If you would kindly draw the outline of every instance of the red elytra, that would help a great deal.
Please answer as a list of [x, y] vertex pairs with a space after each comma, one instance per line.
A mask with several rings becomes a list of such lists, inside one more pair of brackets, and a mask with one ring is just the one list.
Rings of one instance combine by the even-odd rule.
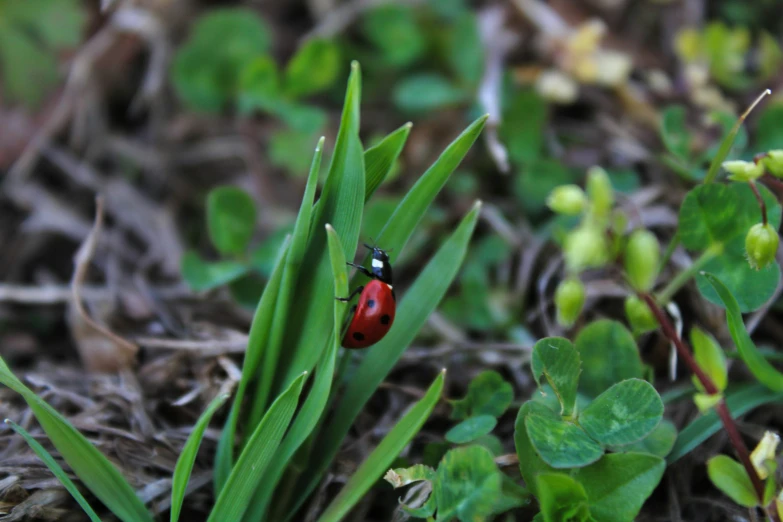
[[396, 309], [395, 297], [391, 286], [379, 280], [375, 279], [367, 283], [362, 291], [353, 316], [341, 343], [343, 347], [353, 349], [366, 348], [376, 343], [384, 337], [390, 329], [394, 320]]

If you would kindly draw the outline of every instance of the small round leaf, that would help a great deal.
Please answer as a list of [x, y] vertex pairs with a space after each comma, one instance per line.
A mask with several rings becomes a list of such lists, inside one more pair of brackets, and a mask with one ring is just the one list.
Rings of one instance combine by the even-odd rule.
[[599, 459], [603, 453], [603, 448], [578, 426], [562, 419], [531, 413], [525, 419], [526, 430], [531, 443], [543, 461], [555, 468], [574, 468], [588, 465]]
[[209, 235], [216, 249], [223, 254], [242, 255], [246, 249], [254, 231], [256, 216], [256, 209], [253, 199], [244, 191], [237, 187], [225, 186], [214, 189], [210, 192], [207, 199], [207, 218]]
[[468, 418], [450, 429], [445, 435], [446, 440], [456, 444], [462, 444], [474, 441], [478, 438], [491, 432], [497, 424], [497, 419], [489, 415], [479, 415], [479, 416]]

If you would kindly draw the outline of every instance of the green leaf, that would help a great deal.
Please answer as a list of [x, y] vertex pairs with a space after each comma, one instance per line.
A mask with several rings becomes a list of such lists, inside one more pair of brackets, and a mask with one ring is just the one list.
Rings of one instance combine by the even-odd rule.
[[254, 232], [256, 216], [256, 208], [252, 197], [239, 187], [225, 186], [211, 190], [207, 198], [207, 222], [210, 239], [218, 251], [226, 255], [240, 255], [244, 253]]
[[241, 113], [248, 113], [255, 109], [259, 109], [274, 113], [275, 109], [281, 98], [280, 79], [277, 64], [271, 56], [261, 55], [254, 58], [243, 65], [240, 71], [238, 81], [238, 108]]
[[[519, 167], [530, 164], [540, 158], [544, 148], [544, 135], [548, 117], [548, 109], [547, 102], [533, 89], [522, 89], [514, 92], [507, 108], [504, 109], [499, 131], [501, 138], [507, 147], [510, 160]], [[552, 187], [543, 195], [542, 202], [547, 197]], [[555, 166], [561, 163], [552, 161]]]
[[474, 441], [478, 438], [491, 432], [497, 424], [497, 419], [490, 415], [479, 415], [477, 416], [468, 418], [450, 429], [445, 435], [446, 440], [455, 444], [463, 444]]
[[707, 471], [710, 479], [714, 485], [738, 504], [747, 507], [754, 507], [760, 504], [759, 500], [756, 495], [753, 485], [745, 469], [740, 463], [725, 455], [718, 455], [709, 459], [707, 463]]
[[500, 417], [510, 405], [513, 399], [513, 387], [498, 373], [489, 369], [479, 374], [470, 382], [466, 396], [462, 399], [451, 401], [453, 409], [451, 419], [465, 419], [476, 416], [488, 415], [495, 417]]
[[5, 419], [5, 423], [9, 425], [14, 431], [23, 437], [30, 447], [77, 502], [92, 522], [101, 522], [100, 518], [95, 512], [65, 471], [60, 466], [43, 446], [39, 443], [23, 428], [9, 419]]
[[783, 149], [783, 127], [779, 124], [783, 117], [783, 103], [778, 101], [769, 104], [762, 110], [757, 122], [756, 129], [756, 138], [754, 148], [760, 152], [778, 149]]
[[778, 392], [783, 391], [783, 374], [774, 368], [758, 350], [747, 331], [743, 322], [740, 308], [735, 298], [724, 284], [714, 275], [704, 273], [703, 277], [709, 282], [718, 294], [726, 309], [729, 331], [740, 355], [753, 375], [763, 384], [771, 390]]
[[[356, 372], [348, 382], [346, 389], [319, 441], [320, 450], [309, 466], [312, 472], [311, 476], [304, 478], [297, 490], [302, 491], [300, 505], [306, 499], [334, 457], [355, 419], [377, 388], [394, 366], [449, 287], [461, 264], [478, 217], [479, 207], [475, 206], [465, 217], [456, 230], [425, 267], [399, 303], [394, 325], [387, 335], [378, 343], [369, 349]], [[398, 241], [383, 242], [378, 244], [400, 245]]]
[[361, 28], [363, 35], [381, 51], [382, 60], [392, 66], [401, 67], [408, 65], [420, 57], [426, 50], [426, 40], [415, 19], [415, 12], [412, 6], [387, 4], [366, 11], [361, 23]]
[[[709, 184], [715, 180], [721, 168], [723, 162], [729, 154], [742, 128], [747, 112], [738, 118], [733, 126], [723, 139], [714, 157], [713, 157], [704, 180], [704, 184]], [[745, 135], [745, 142], [748, 136]], [[721, 57], [720, 62], [724, 61]]]
[[[711, 273], [722, 280], [735, 297], [742, 312], [749, 312], [758, 309], [770, 299], [774, 293], [780, 279], [780, 267], [776, 261], [759, 270], [751, 268], [746, 257], [744, 237], [737, 237], [724, 247], [721, 254], [712, 258], [702, 267], [703, 271]], [[721, 298], [710, 284], [701, 274], [696, 274], [695, 279], [697, 287], [704, 298], [713, 303], [722, 306]]]
[[563, 521], [574, 522], [586, 522], [591, 520], [587, 499], [587, 495], [582, 485], [568, 475], [561, 473], [543, 473], [536, 476], [539, 503], [544, 520], [548, 522], [559, 522]]
[[580, 369], [580, 358], [579, 354], [571, 342], [564, 338], [550, 337], [539, 340], [534, 346], [533, 350], [531, 366], [534, 378], [539, 387], [542, 385], [541, 376], [543, 375], [552, 388], [560, 403], [562, 415], [569, 416], [574, 412]]
[[273, 131], [270, 136], [268, 153], [270, 162], [274, 165], [285, 169], [291, 174], [298, 176], [303, 174], [307, 171], [310, 160], [303, 152], [310, 149], [316, 133], [309, 131], [302, 131], [294, 129], [283, 128]]
[[412, 407], [389, 432], [380, 443], [359, 467], [319, 518], [319, 522], [337, 522], [343, 519], [362, 497], [385, 472], [394, 460], [421, 428], [440, 399], [445, 379], [445, 370], [435, 380], [423, 398]]
[[662, 458], [666, 457], [672, 449], [677, 438], [677, 430], [674, 424], [664, 418], [648, 436], [637, 442], [625, 445], [612, 447], [612, 451], [621, 452], [631, 452], [651, 454]]
[[491, 454], [485, 448], [478, 446], [469, 446], [449, 451], [443, 458], [438, 467], [433, 492], [436, 500], [438, 520], [450, 520], [456, 517], [460, 520], [484, 520], [494, 513], [495, 502], [501, 494], [502, 486], [502, 476], [497, 467]]
[[[716, 184], [700, 185], [688, 192], [680, 208], [678, 231], [682, 244], [690, 250], [702, 251], [715, 244], [726, 244], [738, 237], [744, 237], [750, 227], [761, 221], [759, 205], [747, 183], [733, 183], [728, 185]], [[775, 197], [768, 189], [759, 184], [758, 188], [767, 207], [769, 222], [776, 228], [780, 227], [781, 208]]]
[[597, 397], [579, 416], [579, 424], [592, 438], [605, 445], [621, 445], [635, 442], [645, 437], [660, 423], [663, 412], [663, 404], [655, 388], [649, 383], [640, 379], [628, 379], [614, 385]]
[[261, 482], [265, 470], [277, 450], [281, 440], [289, 425], [297, 405], [307, 374], [303, 373], [276, 399], [254, 431], [236, 462], [209, 515], [208, 522], [232, 520], [240, 520], [251, 501], [253, 493]]
[[481, 41], [479, 31], [477, 18], [474, 13], [464, 12], [453, 24], [448, 36], [448, 42], [447, 57], [451, 68], [459, 79], [461, 84], [470, 88], [478, 87], [484, 72], [484, 46]]
[[636, 343], [631, 333], [620, 322], [608, 320], [598, 320], [588, 324], [578, 334], [575, 341], [575, 345], [582, 363], [582, 371], [579, 382], [580, 390], [590, 396], [595, 397], [616, 383], [626, 379], [643, 377], [643, 366]]
[[[667, 457], [667, 464], [670, 465], [686, 455], [712, 435], [722, 428], [722, 424], [718, 416], [713, 410], [694, 420], [680, 432], [673, 448]], [[737, 418], [745, 413], [763, 405], [783, 401], [783, 392], [774, 392], [762, 385], [757, 383], [744, 388], [726, 393], [726, 404], [733, 418]]]
[[541, 404], [531, 401], [527, 401], [520, 408], [515, 422], [514, 441], [519, 463], [520, 472], [527, 486], [534, 495], [538, 496], [535, 477], [540, 473], [545, 472], [555, 471], [555, 469], [542, 460], [530, 441], [525, 424], [525, 420], [531, 412], [537, 412], [545, 416], [548, 415], [557, 418], [556, 414]]
[[196, 251], [186, 251], [182, 257], [181, 262], [181, 268], [182, 276], [186, 283], [195, 291], [204, 291], [213, 289], [231, 282], [241, 277], [247, 273], [249, 269], [245, 264], [235, 261], [228, 260], [209, 262], [202, 259]]
[[332, 41], [320, 39], [308, 39], [299, 49], [286, 66], [285, 75], [285, 88], [288, 95], [294, 97], [306, 96], [328, 89], [335, 81], [339, 73], [341, 57], [339, 47]]
[[689, 162], [691, 153], [691, 133], [686, 125], [686, 109], [682, 106], [669, 106], [662, 112], [661, 129], [661, 137], [667, 150], [682, 161]]
[[385, 137], [376, 145], [366, 150], [364, 154], [365, 172], [366, 177], [365, 188], [365, 202], [367, 202], [389, 173], [397, 160], [407, 140], [409, 134], [412, 127], [412, 123], [407, 123], [402, 126]]
[[395, 104], [401, 111], [414, 112], [431, 111], [465, 102], [468, 98], [468, 93], [461, 88], [453, 84], [447, 79], [435, 73], [422, 73], [405, 78], [396, 84], [392, 96]]
[[179, 48], [174, 57], [171, 72], [171, 79], [177, 93], [186, 105], [195, 110], [214, 112], [221, 110], [228, 102], [233, 100], [239, 86], [239, 78], [244, 67], [258, 56], [266, 53], [271, 47], [271, 31], [265, 22], [257, 16], [256, 11], [245, 8], [221, 8], [211, 10], [196, 22], [187, 41]]
[[598, 521], [633, 522], [645, 501], [652, 493], [660, 481], [665, 469], [665, 460], [652, 455], [629, 453], [605, 454], [596, 464], [575, 470], [572, 475], [584, 488], [588, 497], [591, 515]]
[[585, 466], [599, 459], [603, 453], [603, 448], [578, 426], [557, 416], [546, 416], [536, 412], [528, 414], [524, 422], [530, 442], [544, 462], [555, 468], [573, 468]]
[[435, 470], [428, 466], [418, 464], [408, 468], [400, 468], [391, 470], [384, 476], [384, 480], [390, 483], [395, 489], [406, 486], [415, 482], [426, 481], [432, 482], [435, 478]]
[[[722, 348], [712, 336], [697, 327], [692, 327], [690, 334], [690, 339], [693, 349], [695, 361], [710, 378], [713, 382], [720, 392], [724, 391], [728, 383], [726, 358]], [[705, 391], [698, 378], [694, 375], [692, 379], [697, 389]]]
[[22, 396], [29, 406], [36, 418], [54, 446], [76, 475], [97, 498], [123, 522], [153, 521], [152, 517], [125, 478], [107, 458], [63, 417], [12, 374], [4, 360], [0, 357], [0, 382]]
[[187, 440], [177, 460], [172, 479], [170, 522], [177, 522], [185, 496], [187, 484], [205, 431], [213, 415], [226, 401], [231, 396], [228, 394], [220, 394], [213, 399], [199, 418]]

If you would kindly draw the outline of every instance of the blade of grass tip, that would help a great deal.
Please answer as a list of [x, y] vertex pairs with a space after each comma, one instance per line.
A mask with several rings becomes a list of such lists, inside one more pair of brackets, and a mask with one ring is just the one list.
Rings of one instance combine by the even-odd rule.
[[306, 371], [292, 382], [290, 386], [274, 401], [253, 433], [238, 459], [218, 497], [208, 518], [208, 522], [240, 521], [263, 477], [264, 472], [278, 447], [289, 425], [297, 405], [307, 375]]
[[198, 420], [186, 442], [177, 460], [172, 480], [170, 522], [177, 522], [180, 514], [185, 495], [186, 488], [204, 433], [214, 414], [227, 400], [231, 395], [226, 393], [216, 396], [207, 407]]
[[266, 346], [273, 318], [284, 271], [284, 260], [290, 244], [290, 237], [282, 245], [276, 262], [253, 317], [248, 338], [248, 343], [243, 365], [242, 375], [236, 391], [231, 410], [218, 443], [215, 461], [214, 478], [214, 485], [215, 497], [219, 494], [229, 475], [233, 466], [233, 452], [237, 425], [244, 397], [249, 384], [256, 376], [257, 369]]
[[115, 466], [63, 417], [52, 407], [23, 384], [10, 370], [0, 357], [0, 382], [22, 396], [33, 412], [42, 428], [64, 460], [82, 482], [112, 513], [125, 522], [152, 522], [153, 518], [131, 486]]
[[299, 505], [303, 503], [316, 486], [339, 449], [341, 443], [359, 413], [380, 384], [392, 369], [449, 288], [461, 265], [480, 212], [480, 202], [477, 203], [425, 267], [400, 302], [393, 327], [382, 340], [370, 349], [351, 379], [324, 432], [319, 438], [318, 445], [319, 450], [310, 466], [310, 472], [297, 489], [301, 494]]
[[765, 89], [738, 119], [735, 124], [722, 142], [716, 155], [711, 162], [703, 183], [708, 184], [715, 180], [723, 162], [728, 155], [739, 131], [742, 125], [752, 110], [761, 102], [764, 97], [771, 94], [771, 89]]
[[[332, 347], [325, 351], [317, 366], [313, 385], [289, 430], [271, 461], [244, 517], [245, 522], [269, 519], [265, 515], [275, 489], [292, 457], [309, 436], [321, 418], [329, 397], [333, 380], [336, 356], [341, 343], [339, 327], [332, 330]], [[348, 294], [348, 285], [345, 258], [340, 241], [335, 230], [328, 223], [326, 227], [330, 258], [334, 281], [334, 296], [343, 296]], [[333, 304], [335, 325], [340, 324], [348, 303], [334, 299]], [[275, 497], [275, 504], [284, 506], [288, 503], [286, 497], [294, 493], [293, 489], [282, 490]]]
[[287, 326], [283, 345], [289, 348], [281, 356], [278, 374], [279, 381], [278, 388], [284, 388], [290, 380], [301, 373], [312, 369], [327, 346], [332, 325], [333, 277], [329, 259], [326, 235], [323, 228], [329, 222], [339, 236], [347, 259], [353, 259], [358, 241], [364, 204], [365, 185], [364, 156], [359, 134], [360, 69], [354, 61], [348, 87], [343, 114], [328, 177], [316, 209], [311, 231], [311, 236], [305, 257], [308, 261], [308, 270], [304, 271], [296, 290], [297, 312], [291, 316], [291, 323]]
[[730, 291], [718, 278], [711, 274], [702, 272], [702, 274], [715, 290], [726, 308], [727, 320], [730, 334], [735, 344], [740, 356], [756, 379], [770, 389], [778, 392], [783, 391], [783, 373], [779, 372], [759, 351], [746, 330], [738, 303]]
[[[676, 442], [666, 459], [669, 466], [687, 454], [715, 433], [722, 427], [722, 423], [715, 411], [710, 412], [695, 419], [679, 433]], [[732, 417], [735, 418], [765, 404], [783, 401], [783, 392], [774, 392], [759, 383], [755, 383], [745, 388], [735, 392], [726, 393], [726, 403]]]
[[299, 276], [306, 249], [311, 222], [314, 198], [317, 186], [325, 138], [321, 137], [316, 147], [309, 172], [306, 186], [292, 236], [292, 243], [286, 258], [286, 263], [280, 290], [275, 311], [275, 317], [271, 327], [269, 346], [264, 355], [264, 363], [261, 367], [261, 376], [250, 408], [249, 425], [253, 427], [257, 424], [268, 404], [268, 399], [274, 383], [283, 337], [285, 333], [292, 298]]
[[365, 170], [365, 201], [366, 203], [388, 175], [401, 152], [406, 142], [413, 124], [408, 122], [385, 137], [376, 145], [365, 151], [364, 156]]
[[344, 518], [356, 504], [388, 469], [399, 454], [418, 432], [429, 417], [433, 409], [441, 397], [445, 375], [444, 369], [430, 387], [425, 396], [411, 408], [383, 439], [376, 448], [359, 467], [320, 517], [318, 522], [338, 522]]
[[5, 419], [5, 423], [9, 425], [15, 432], [22, 436], [31, 448], [77, 502], [92, 522], [101, 522], [100, 518], [94, 511], [73, 482], [46, 449], [39, 443], [23, 428], [9, 419]]

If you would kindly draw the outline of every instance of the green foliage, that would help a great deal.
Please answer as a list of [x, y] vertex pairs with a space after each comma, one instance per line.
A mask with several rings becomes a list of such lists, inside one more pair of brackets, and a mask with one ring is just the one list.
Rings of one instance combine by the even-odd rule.
[[603, 455], [603, 448], [577, 425], [570, 421], [562, 419], [557, 415], [548, 413], [540, 414], [544, 411], [543, 407], [529, 414], [525, 420], [525, 427], [530, 441], [542, 460], [548, 465], [558, 469], [582, 467], [598, 460]]
[[513, 390], [511, 384], [504, 380], [500, 374], [494, 371], [489, 370], [483, 372], [474, 378], [469, 385], [467, 393], [463, 399], [450, 401], [453, 408], [451, 418], [463, 420], [478, 416], [500, 417], [510, 405], [513, 399]]
[[81, 3], [76, 0], [26, 0], [21, 2], [14, 0], [0, 0], [0, 65], [2, 72], [3, 97], [14, 102], [22, 102], [29, 108], [35, 108], [59, 81], [58, 63], [58, 52], [74, 47], [80, 42], [87, 15]]
[[626, 379], [639, 378], [643, 377], [643, 366], [636, 343], [628, 330], [619, 322], [607, 320], [599, 320], [591, 323], [584, 327], [576, 337], [575, 344], [582, 362], [582, 372], [580, 378], [580, 390], [590, 396], [594, 397], [600, 394], [614, 384]]
[[639, 441], [612, 449], [627, 452], [635, 452], [649, 454], [664, 458], [671, 452], [677, 438], [677, 430], [674, 424], [670, 421], [663, 419], [647, 437]]
[[228, 255], [240, 255], [245, 251], [254, 231], [256, 216], [256, 209], [252, 198], [244, 191], [236, 187], [225, 186], [214, 189], [207, 196], [207, 221], [209, 236], [214, 246], [220, 253]]
[[539, 341], [534, 345], [531, 365], [531, 369], [535, 380], [539, 387], [542, 385], [541, 377], [543, 376], [552, 388], [560, 404], [560, 414], [566, 416], [573, 415], [581, 363], [579, 354], [571, 342], [566, 339], [550, 337]]
[[707, 463], [707, 469], [710, 480], [714, 485], [738, 504], [747, 507], [754, 507], [759, 505], [759, 501], [752, 483], [745, 469], [740, 463], [725, 455], [718, 455], [709, 459]]
[[[535, 198], [535, 202], [542, 202], [547, 194], [556, 186], [564, 183], [549, 184], [545, 175], [537, 174], [548, 166], [550, 171], [562, 174], [560, 179], [571, 178], [570, 173], [563, 167], [563, 171], [558, 171], [556, 166], [563, 166], [559, 162], [553, 160], [549, 163], [545, 163], [534, 166], [536, 161], [541, 157], [544, 147], [544, 132], [548, 117], [548, 109], [546, 101], [534, 90], [529, 89], [515, 91], [511, 93], [507, 105], [504, 110], [499, 132], [501, 138], [508, 148], [509, 158], [518, 167], [530, 166], [529, 170], [519, 175], [525, 184], [524, 188], [520, 187], [519, 193], [522, 197], [530, 189], [534, 187], [539, 188], [534, 192], [543, 197]], [[533, 205], [534, 197], [527, 201], [526, 209], [534, 210]], [[537, 186], [546, 183], [547, 186]]]
[[[721, 347], [713, 337], [697, 327], [692, 327], [690, 335], [690, 339], [694, 354], [694, 358], [699, 366], [712, 381], [720, 392], [724, 391], [728, 383], [728, 374], [725, 355]], [[692, 380], [697, 389], [703, 392], [705, 391], [700, 381], [696, 376], [692, 376]]]
[[781, 118], [783, 118], [783, 103], [776, 101], [765, 106], [760, 112], [756, 125], [756, 130], [754, 144], [755, 149], [761, 151], [766, 151], [778, 149], [783, 149], [783, 126], [780, 125]]
[[455, 444], [463, 444], [474, 441], [479, 438], [491, 432], [497, 424], [497, 419], [491, 415], [478, 415], [469, 418], [452, 427], [445, 435], [446, 440]]
[[561, 473], [543, 473], [536, 477], [537, 487], [539, 494], [539, 502], [544, 521], [549, 522], [569, 521], [578, 522], [586, 522], [590, 520], [590, 513], [587, 495], [581, 484], [568, 475]]
[[400, 5], [386, 5], [367, 11], [362, 20], [361, 27], [364, 36], [377, 47], [382, 60], [388, 65], [397, 67], [409, 65], [420, 57], [426, 50], [426, 40], [416, 21], [414, 9], [410, 6]]
[[[780, 270], [777, 263], [773, 263], [763, 270], [756, 271], [749, 266], [744, 256], [744, 242], [746, 231], [759, 221], [759, 207], [751, 189], [744, 183], [722, 184], [699, 185], [688, 193], [680, 209], [678, 231], [683, 246], [691, 250], [702, 251], [708, 250], [716, 254], [704, 266], [704, 270], [713, 274], [724, 282], [737, 300], [743, 312], [755, 310], [770, 298], [780, 277]], [[776, 228], [780, 225], [781, 208], [775, 197], [765, 188], [760, 186], [759, 191], [767, 206], [769, 222]], [[697, 285], [703, 296], [715, 304], [721, 304], [719, 297], [702, 276], [697, 276]]]
[[290, 97], [295, 98], [320, 92], [332, 86], [339, 75], [341, 57], [339, 48], [333, 41], [318, 39], [312, 39], [305, 42], [299, 49], [286, 66], [284, 79], [285, 91]]
[[408, 77], [396, 85], [393, 95], [394, 102], [401, 110], [412, 113], [440, 109], [459, 104], [465, 101], [468, 93], [453, 85], [446, 77], [433, 73], [421, 73], [421, 74]]

